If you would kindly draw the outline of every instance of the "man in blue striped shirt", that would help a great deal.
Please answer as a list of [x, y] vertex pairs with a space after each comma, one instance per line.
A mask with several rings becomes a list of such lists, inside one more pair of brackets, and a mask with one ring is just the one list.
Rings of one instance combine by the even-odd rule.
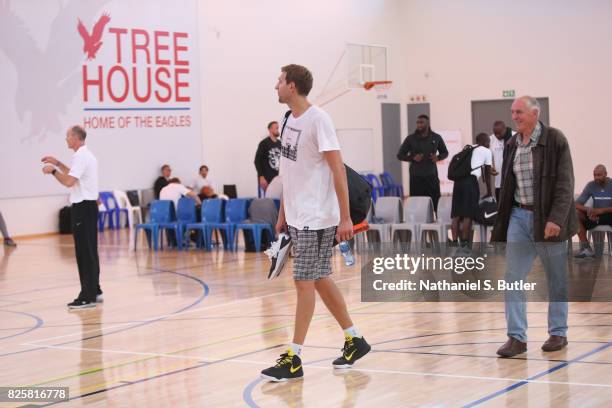
[[[580, 258], [593, 257], [595, 254], [591, 248], [585, 232], [599, 226], [612, 226], [612, 180], [607, 175], [607, 171], [604, 165], [600, 164], [595, 167], [593, 172], [594, 180], [588, 183], [585, 187], [582, 193], [576, 200], [576, 207], [579, 219], [580, 231], [579, 229], [580, 250], [575, 257]], [[592, 199], [592, 206], [587, 207], [585, 205], [589, 199]]]

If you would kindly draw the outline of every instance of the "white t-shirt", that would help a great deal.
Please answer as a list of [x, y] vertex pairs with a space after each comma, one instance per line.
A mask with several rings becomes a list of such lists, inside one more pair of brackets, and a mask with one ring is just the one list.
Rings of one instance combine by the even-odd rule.
[[166, 186], [160, 191], [160, 200], [171, 200], [174, 202], [175, 210], [178, 208], [178, 201], [182, 196], [187, 194], [190, 190], [186, 187], [179, 183], [171, 183]]
[[99, 195], [98, 186], [98, 165], [97, 160], [87, 146], [83, 145], [74, 153], [69, 173], [67, 174], [79, 180], [70, 188], [70, 203], [78, 203], [87, 200], [97, 200]]
[[482, 172], [482, 166], [487, 165], [492, 165], [492, 154], [491, 150], [483, 146], [475, 145], [473, 146], [477, 147], [473, 150], [471, 158], [471, 166], [472, 170], [471, 174], [480, 179]]
[[503, 153], [505, 142], [504, 140], [499, 140], [494, 134], [490, 136], [490, 148], [492, 152], [493, 161], [495, 168], [499, 174], [495, 178], [495, 188], [500, 188], [501, 184], [501, 175], [503, 163]]
[[195, 180], [193, 184], [193, 188], [196, 193], [200, 195], [202, 188], [206, 187], [210, 187], [213, 191], [215, 190], [213, 181], [212, 181], [210, 177], [203, 178], [201, 175], [198, 175]]
[[282, 153], [280, 163], [280, 173], [282, 177], [283, 193], [283, 201], [287, 224], [298, 229], [320, 230], [338, 225], [340, 220], [339, 206], [333, 180], [333, 175], [322, 152], [340, 150], [339, 144], [332, 121], [328, 114], [317, 106], [312, 106], [299, 117], [289, 116], [282, 136]]

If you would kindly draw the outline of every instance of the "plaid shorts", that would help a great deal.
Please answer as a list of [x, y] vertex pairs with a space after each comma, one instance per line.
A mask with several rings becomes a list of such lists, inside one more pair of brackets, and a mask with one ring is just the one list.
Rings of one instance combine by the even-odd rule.
[[320, 230], [299, 230], [293, 227], [289, 226], [289, 232], [295, 252], [293, 263], [293, 276], [294, 280], [318, 280], [328, 276], [332, 273], [331, 264], [332, 247], [336, 231], [336, 227], [332, 227]]

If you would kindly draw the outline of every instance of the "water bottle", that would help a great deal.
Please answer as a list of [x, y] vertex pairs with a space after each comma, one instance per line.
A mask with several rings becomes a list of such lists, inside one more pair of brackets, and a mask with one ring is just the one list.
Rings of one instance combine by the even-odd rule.
[[352, 266], [355, 264], [355, 260], [350, 247], [349, 243], [345, 241], [343, 241], [339, 243], [339, 248], [342, 254], [346, 266]]

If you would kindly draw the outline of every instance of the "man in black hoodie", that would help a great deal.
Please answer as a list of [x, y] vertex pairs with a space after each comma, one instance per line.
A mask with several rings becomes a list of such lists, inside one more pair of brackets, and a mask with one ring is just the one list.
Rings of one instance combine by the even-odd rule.
[[410, 192], [410, 196], [427, 196], [431, 197], [436, 211], [439, 198], [440, 198], [440, 184], [436, 165], [437, 161], [445, 159], [448, 155], [448, 151], [441, 136], [431, 130], [429, 123], [429, 117], [426, 115], [420, 115], [417, 119], [417, 128], [415, 132], [407, 137], [402, 144], [396, 158], [402, 161], [410, 162], [410, 180], [409, 184]]
[[279, 139], [279, 127], [278, 122], [274, 121], [268, 124], [268, 129], [269, 135], [259, 143], [254, 162], [257, 171], [259, 186], [265, 191], [267, 188], [269, 183], [278, 175], [281, 152], [281, 143]]

